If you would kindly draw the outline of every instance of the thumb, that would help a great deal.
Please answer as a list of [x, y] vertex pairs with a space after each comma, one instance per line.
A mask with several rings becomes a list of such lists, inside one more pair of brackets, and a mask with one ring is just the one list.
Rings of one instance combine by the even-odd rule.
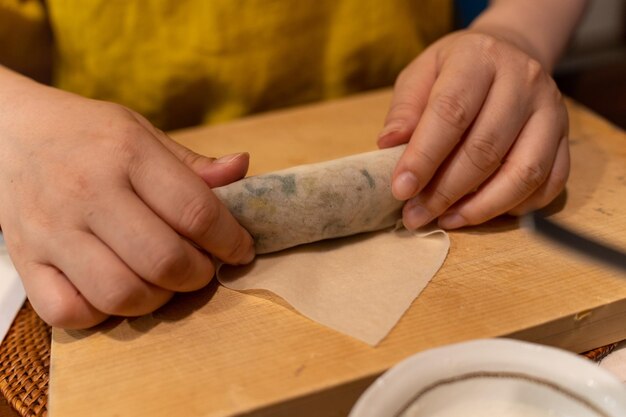
[[184, 164], [205, 181], [210, 188], [218, 187], [229, 184], [242, 178], [246, 175], [249, 164], [249, 154], [246, 152], [227, 155], [217, 159], [201, 155], [179, 144], [162, 131], [153, 126], [149, 121], [139, 114], [135, 112], [131, 112], [135, 119], [147, 130], [151, 133], [171, 152]]
[[223, 156], [218, 159], [209, 158], [196, 154], [198, 158], [194, 164], [193, 170], [212, 188], [223, 186], [229, 184], [242, 178], [246, 175], [249, 164], [249, 154], [245, 152]]
[[204, 180], [207, 185], [211, 188], [223, 186], [231, 183], [245, 177], [249, 164], [249, 154], [246, 152], [236, 153], [223, 156], [217, 159], [198, 154], [179, 144], [167, 136], [161, 140], [165, 147], [169, 149], [178, 159]]

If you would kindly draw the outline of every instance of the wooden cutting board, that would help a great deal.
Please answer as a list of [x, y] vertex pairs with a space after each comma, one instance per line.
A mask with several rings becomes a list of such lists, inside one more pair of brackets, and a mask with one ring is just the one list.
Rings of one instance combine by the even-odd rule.
[[[357, 397], [376, 376], [408, 355], [428, 348], [469, 339], [509, 335], [580, 351], [626, 338], [626, 281], [623, 275], [551, 246], [520, 228], [514, 218], [501, 218], [481, 226], [451, 232], [451, 254], [438, 274], [383, 343], [375, 348], [323, 327], [273, 302], [213, 285], [197, 293], [182, 295], [152, 315], [130, 320], [112, 320], [91, 331], [54, 331], [49, 402], [50, 417], [88, 416], [345, 416]], [[251, 173], [260, 173], [299, 164], [329, 159], [372, 149], [390, 99], [390, 91], [380, 91], [343, 100], [262, 115], [222, 125], [172, 133], [177, 140], [198, 152], [215, 156], [247, 150], [252, 154]], [[626, 248], [626, 134], [579, 106], [569, 101], [573, 166], [566, 197], [554, 205], [556, 220]]]

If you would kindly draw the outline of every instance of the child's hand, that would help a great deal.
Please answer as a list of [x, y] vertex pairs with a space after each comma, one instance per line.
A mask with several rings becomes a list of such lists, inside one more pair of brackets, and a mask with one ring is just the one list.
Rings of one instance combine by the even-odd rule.
[[174, 292], [199, 289], [210, 281], [214, 273], [213, 258], [196, 247], [228, 263], [248, 263], [254, 256], [251, 238], [208, 188], [226, 184], [245, 176], [249, 157], [245, 154], [215, 161], [197, 155], [177, 144], [138, 115], [121, 106], [87, 99], [36, 84], [0, 68], [0, 77], [11, 77], [11, 83], [4, 83], [0, 97], [0, 219], [7, 246], [33, 306], [42, 318], [53, 326], [82, 329], [102, 321], [109, 315], [135, 316], [151, 312], [166, 302]]
[[568, 116], [560, 93], [552, 79], [539, 62], [515, 44], [497, 37], [477, 32], [461, 31], [443, 38], [431, 46], [405, 69], [396, 82], [392, 104], [378, 142], [382, 148], [410, 142], [394, 173], [392, 187], [395, 198], [407, 200], [403, 212], [403, 221], [408, 228], [417, 228], [438, 217], [442, 228], [454, 228], [481, 223], [503, 213], [518, 215], [546, 205], [562, 191], [569, 173], [568, 132]]

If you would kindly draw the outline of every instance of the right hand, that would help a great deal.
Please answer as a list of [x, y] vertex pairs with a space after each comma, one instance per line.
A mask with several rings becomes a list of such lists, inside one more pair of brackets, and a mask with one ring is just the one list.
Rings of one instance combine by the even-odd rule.
[[209, 189], [243, 178], [247, 170], [248, 154], [240, 154], [215, 160], [198, 155], [176, 143], [136, 113], [119, 105], [88, 99], [38, 84], [13, 74], [10, 83], [3, 83], [0, 101], [0, 223], [9, 252], [35, 310], [50, 325], [67, 328], [86, 328], [103, 321], [108, 315], [135, 316], [151, 312], [168, 301], [174, 292], [196, 290], [206, 285], [214, 274], [214, 258], [233, 264], [249, 263], [254, 257], [253, 240]]

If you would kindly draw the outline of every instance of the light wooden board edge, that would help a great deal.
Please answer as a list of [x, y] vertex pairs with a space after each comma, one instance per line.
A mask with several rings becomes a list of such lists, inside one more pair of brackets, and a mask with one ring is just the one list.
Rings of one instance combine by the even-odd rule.
[[[576, 353], [582, 353], [594, 348], [621, 341], [626, 339], [626, 326], [620, 326], [616, 323], [626, 323], [626, 300], [622, 300], [551, 321], [503, 336], [502, 337], [537, 343], [560, 348]], [[323, 416], [332, 417], [347, 416], [349, 412], [361, 395], [382, 373], [376, 373], [365, 377], [289, 400], [244, 413], [237, 414], [236, 417], [318, 417]], [[604, 328], [615, 329], [610, 333], [603, 333]], [[586, 337], [580, 337], [583, 331]]]

